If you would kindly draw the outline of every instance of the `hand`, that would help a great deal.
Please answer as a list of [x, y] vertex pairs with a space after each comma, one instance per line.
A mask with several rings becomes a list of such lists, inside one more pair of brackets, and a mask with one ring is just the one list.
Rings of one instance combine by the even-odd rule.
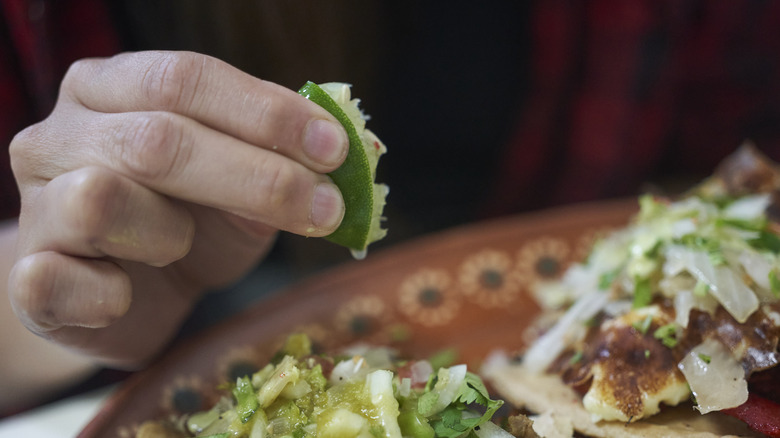
[[345, 132], [329, 113], [289, 89], [251, 77], [213, 58], [192, 53], [144, 52], [76, 62], [64, 78], [56, 107], [47, 119], [19, 133], [11, 144], [12, 164], [22, 197], [17, 256], [9, 281], [9, 295], [16, 314], [29, 330], [115, 366], [135, 366], [143, 363], [168, 342], [203, 291], [238, 280], [267, 252], [277, 229], [310, 236], [324, 236], [335, 230], [343, 216], [343, 199], [325, 173], [339, 167], [349, 149]]

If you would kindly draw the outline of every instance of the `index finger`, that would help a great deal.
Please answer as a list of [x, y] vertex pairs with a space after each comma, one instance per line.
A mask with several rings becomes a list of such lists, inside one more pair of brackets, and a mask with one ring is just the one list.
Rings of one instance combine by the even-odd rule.
[[324, 109], [282, 86], [256, 78], [215, 58], [190, 52], [140, 52], [121, 54], [109, 59], [88, 59], [74, 63], [63, 81], [62, 95], [98, 112], [111, 113], [142, 111], [165, 111], [179, 114], [251, 144], [273, 150], [292, 158], [317, 172], [324, 173], [334, 170], [343, 162], [349, 148], [346, 134], [336, 119]]

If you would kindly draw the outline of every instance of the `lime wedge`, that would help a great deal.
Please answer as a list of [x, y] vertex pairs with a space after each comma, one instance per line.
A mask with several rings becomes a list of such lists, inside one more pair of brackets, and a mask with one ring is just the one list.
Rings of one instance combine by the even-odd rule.
[[359, 99], [351, 99], [350, 85], [343, 83], [326, 83], [318, 85], [312, 82], [308, 82], [299, 90], [299, 94], [316, 103], [332, 114], [345, 127], [349, 140], [349, 151], [343, 164], [328, 175], [339, 188], [345, 201], [345, 215], [338, 229], [324, 238], [332, 242], [349, 248], [356, 259], [361, 259], [365, 257], [368, 245], [384, 237], [387, 231], [381, 228], [382, 213], [389, 188], [385, 184], [375, 184], [377, 164], [380, 156], [386, 152], [386, 148], [373, 132], [365, 128], [367, 118], [359, 107]]

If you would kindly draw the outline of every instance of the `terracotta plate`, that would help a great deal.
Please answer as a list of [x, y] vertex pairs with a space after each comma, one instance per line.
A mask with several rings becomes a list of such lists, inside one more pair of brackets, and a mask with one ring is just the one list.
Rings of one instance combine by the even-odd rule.
[[246, 311], [175, 347], [153, 366], [129, 379], [80, 434], [80, 438], [133, 437], [138, 424], [146, 420], [208, 407], [216, 399], [215, 387], [235, 375], [251, 371], [267, 361], [288, 334], [295, 331], [307, 332], [317, 345], [326, 349], [361, 341], [392, 345], [408, 356], [427, 357], [446, 348], [457, 352], [458, 360], [476, 368], [485, 355], [498, 347], [510, 351], [522, 347], [521, 331], [539, 310], [527, 291], [538, 280], [557, 277], [570, 262], [583, 258], [589, 245], [598, 234], [625, 223], [638, 207], [633, 199], [571, 206], [458, 228], [407, 243], [370, 255], [366, 260], [347, 264], [313, 277], [255, 305]]

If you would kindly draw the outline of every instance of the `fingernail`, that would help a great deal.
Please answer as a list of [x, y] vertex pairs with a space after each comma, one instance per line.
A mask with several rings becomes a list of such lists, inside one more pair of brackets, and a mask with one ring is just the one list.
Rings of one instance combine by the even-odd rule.
[[325, 120], [318, 119], [310, 122], [307, 127], [304, 135], [303, 144], [304, 153], [311, 159], [321, 164], [329, 166], [333, 166], [341, 164], [348, 151], [348, 138], [342, 126]]
[[311, 214], [311, 219], [312, 223], [316, 229], [320, 229], [329, 230], [337, 228], [343, 217], [345, 208], [343, 199], [340, 192], [336, 186], [330, 183], [320, 183], [315, 187], [312, 201]]

